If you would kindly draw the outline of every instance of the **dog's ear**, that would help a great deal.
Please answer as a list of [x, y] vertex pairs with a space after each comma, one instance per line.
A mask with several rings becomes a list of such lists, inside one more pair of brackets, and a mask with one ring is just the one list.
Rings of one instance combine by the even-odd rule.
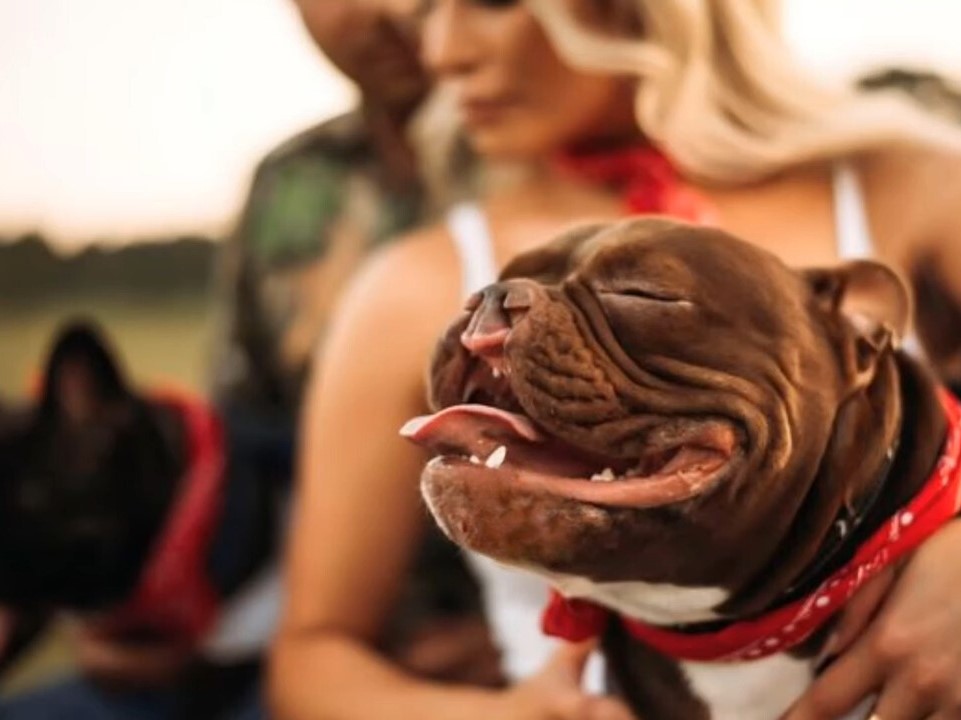
[[897, 348], [907, 332], [912, 312], [912, 302], [909, 288], [896, 272], [886, 265], [868, 260], [857, 260], [844, 263], [832, 269], [811, 269], [804, 271], [804, 276], [810, 288], [815, 305], [824, 313], [838, 320], [840, 326], [849, 330], [847, 334], [852, 340], [848, 355], [849, 369], [857, 387], [862, 387], [873, 378], [877, 360], [886, 349]]
[[100, 410], [112, 402], [124, 399], [128, 394], [127, 384], [103, 333], [95, 324], [85, 321], [74, 321], [65, 326], [59, 333], [54, 343], [45, 369], [41, 403], [43, 413], [78, 424], [86, 422], [95, 417]]

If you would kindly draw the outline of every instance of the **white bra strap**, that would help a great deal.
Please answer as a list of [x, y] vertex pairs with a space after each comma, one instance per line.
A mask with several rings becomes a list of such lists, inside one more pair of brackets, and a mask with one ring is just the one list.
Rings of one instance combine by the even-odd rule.
[[875, 253], [862, 189], [856, 169], [848, 162], [839, 162], [833, 166], [833, 187], [837, 248], [839, 259], [868, 258]]
[[465, 202], [453, 206], [447, 213], [447, 226], [454, 241], [461, 263], [462, 293], [466, 297], [495, 281], [497, 277], [496, 263], [493, 254], [492, 240], [488, 224], [483, 211], [476, 203]]

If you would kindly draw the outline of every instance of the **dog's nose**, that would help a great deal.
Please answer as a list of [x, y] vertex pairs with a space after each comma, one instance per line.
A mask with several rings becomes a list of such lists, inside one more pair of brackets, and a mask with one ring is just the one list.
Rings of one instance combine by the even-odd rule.
[[461, 335], [461, 343], [471, 352], [477, 354], [485, 354], [498, 351], [503, 345], [513, 325], [525, 314], [533, 302], [534, 290], [529, 281], [509, 281], [489, 286], [475, 295], [468, 301], [467, 310], [472, 313], [468, 326]]

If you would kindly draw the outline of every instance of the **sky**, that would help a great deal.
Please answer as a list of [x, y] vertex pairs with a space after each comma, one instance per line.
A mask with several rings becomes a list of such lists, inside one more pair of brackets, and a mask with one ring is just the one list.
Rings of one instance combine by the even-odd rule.
[[[133, 238], [197, 232], [219, 234], [229, 228], [242, 201], [256, 160], [281, 139], [351, 105], [353, 89], [312, 49], [289, 0], [0, 0], [0, 233], [7, 236], [31, 230], [43, 231], [68, 251], [92, 241], [121, 243]], [[885, 63], [924, 64], [961, 79], [960, 0], [785, 0], [786, 36], [803, 61], [820, 74], [836, 80]]]

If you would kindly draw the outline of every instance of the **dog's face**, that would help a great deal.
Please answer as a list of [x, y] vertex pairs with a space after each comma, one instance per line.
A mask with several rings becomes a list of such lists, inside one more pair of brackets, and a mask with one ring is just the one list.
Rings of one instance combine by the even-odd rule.
[[13, 606], [44, 605], [98, 610], [123, 598], [136, 582], [142, 562], [170, 499], [177, 465], [170, 446], [149, 406], [132, 393], [98, 331], [83, 324], [65, 329], [55, 342], [47, 364], [41, 393], [35, 406], [7, 411], [0, 429], [0, 603]]
[[[874, 379], [880, 362], [890, 354], [891, 334], [903, 329], [908, 309], [904, 286], [883, 266], [862, 262], [833, 271], [794, 272], [770, 254], [720, 232], [654, 219], [577, 230], [509, 264], [499, 281], [474, 297], [440, 342], [431, 369], [431, 401], [438, 414], [409, 422], [404, 433], [436, 454], [422, 474], [422, 491], [440, 525], [456, 542], [511, 564], [607, 582], [636, 580], [694, 585], [722, 585], [762, 560], [764, 549], [777, 546], [832, 443], [839, 407]], [[745, 548], [761, 555], [746, 562]]]

